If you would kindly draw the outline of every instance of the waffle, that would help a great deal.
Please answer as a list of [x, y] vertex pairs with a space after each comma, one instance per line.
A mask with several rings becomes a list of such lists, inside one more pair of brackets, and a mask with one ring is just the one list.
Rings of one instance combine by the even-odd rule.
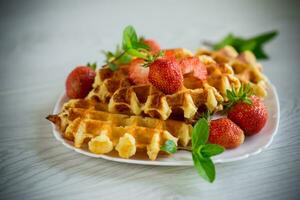
[[191, 136], [192, 126], [179, 121], [171, 120], [162, 120], [153, 118], [138, 116], [130, 116], [122, 114], [115, 114], [104, 111], [107, 107], [105, 104], [98, 103], [88, 100], [79, 99], [75, 100], [71, 100], [65, 104], [61, 113], [57, 115], [50, 115], [46, 118], [53, 122], [60, 130], [65, 138], [74, 142], [74, 146], [78, 148], [82, 148], [84, 144], [87, 144], [88, 148], [92, 153], [101, 154], [105, 154], [115, 150], [116, 150], [121, 158], [129, 158], [134, 155], [139, 151], [146, 151], [150, 160], [155, 160], [159, 154], [160, 148], [167, 140], [173, 140], [177, 145], [177, 141], [180, 146], [186, 146], [189, 144]]
[[[234, 48], [230, 46], [227, 46], [217, 51], [213, 51], [202, 49], [198, 50], [196, 54], [198, 56], [206, 56], [213, 59], [216, 64], [222, 66], [226, 66], [232, 70], [233, 70], [233, 76], [239, 80], [242, 83], [250, 84], [253, 90], [254, 94], [260, 97], [264, 97], [267, 95], [266, 86], [268, 81], [266, 77], [262, 74], [262, 65], [256, 61], [256, 59], [253, 53], [249, 51], [246, 51], [240, 54], [239, 55]], [[209, 82], [215, 87], [218, 87], [212, 83], [213, 81], [208, 77]], [[225, 92], [221, 90], [224, 98]], [[228, 85], [226, 82], [222, 85]]]
[[[92, 91], [88, 95], [86, 99], [97, 102], [108, 103], [108, 112], [115, 113], [120, 113], [130, 115], [143, 115], [164, 120], [171, 118], [171, 119], [193, 121], [202, 113], [207, 110], [214, 112], [222, 110], [223, 97], [216, 88], [212, 86], [206, 81], [197, 80], [190, 76], [184, 76], [184, 86], [177, 92], [175, 94], [167, 95], [158, 90], [150, 84], [142, 85], [132, 85], [128, 77], [128, 66], [125, 65], [120, 67], [116, 72], [112, 72], [109, 68], [105, 67], [97, 71]], [[186, 53], [186, 51], [178, 51], [178, 55], [181, 52]], [[189, 52], [186, 56], [190, 56]], [[216, 86], [219, 83], [215, 83]]]
[[[128, 65], [122, 65], [115, 73], [106, 67], [97, 70], [93, 88], [85, 99], [73, 99], [65, 103], [60, 114], [56, 115], [50, 115], [46, 118], [55, 124], [63, 134], [64, 138], [74, 142], [74, 147], [81, 148], [85, 146], [92, 152], [98, 154], [106, 154], [116, 150], [121, 158], [130, 158], [139, 151], [146, 152], [150, 160], [155, 160], [160, 152], [160, 147], [168, 140], [174, 141], [176, 145], [186, 147], [190, 142], [192, 126], [204, 111], [216, 112], [223, 109], [222, 104], [227, 101], [226, 90], [238, 90], [243, 83], [249, 83], [256, 95], [262, 97], [267, 96], [266, 87], [267, 79], [262, 73], [262, 67], [251, 52], [237, 53], [233, 48], [229, 46], [217, 51], [200, 50], [195, 54], [206, 67], [208, 74], [207, 79], [202, 81], [195, 78], [190, 74], [184, 75], [183, 86], [176, 93], [168, 95], [163, 93], [150, 84], [134, 85], [128, 78]], [[173, 49], [165, 54], [172, 53], [178, 59], [195, 55], [184, 49]]]

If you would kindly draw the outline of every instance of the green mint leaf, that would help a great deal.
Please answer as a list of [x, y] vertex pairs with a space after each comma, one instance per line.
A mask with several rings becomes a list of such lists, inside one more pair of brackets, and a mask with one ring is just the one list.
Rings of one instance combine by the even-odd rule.
[[118, 59], [117, 63], [120, 64], [127, 64], [131, 62], [132, 60], [132, 56], [131, 56], [126, 53], [125, 53]]
[[95, 71], [97, 67], [97, 63], [96, 62], [92, 63], [89, 63], [88, 61], [87, 65], [88, 67]]
[[263, 47], [264, 44], [272, 39], [279, 34], [278, 33], [277, 31], [271, 31], [273, 32], [269, 32], [258, 35], [248, 39], [246, 39], [239, 37], [232, 35], [234, 34], [229, 34], [219, 42], [213, 45], [213, 49], [216, 50], [220, 49], [226, 46], [226, 45], [230, 45], [232, 46], [240, 53], [248, 50], [253, 52], [257, 59], [267, 59], [268, 55], [264, 52]]
[[257, 46], [257, 42], [254, 40], [248, 40], [250, 41], [245, 41], [241, 44], [240, 45], [239, 49], [238, 47], [239, 52], [243, 52], [249, 50], [249, 51], [253, 51], [256, 47]]
[[232, 45], [234, 41], [235, 38], [231, 32], [230, 34], [229, 34], [218, 43], [217, 42], [214, 46], [213, 44], [213, 49], [216, 50], [220, 49], [228, 45]]
[[192, 132], [192, 156], [194, 164], [195, 167], [199, 175], [209, 182], [213, 182], [215, 179], [215, 175], [216, 173], [214, 164], [210, 158], [212, 156], [222, 153], [225, 149], [217, 145], [207, 144], [206, 143], [208, 139], [209, 135], [209, 125], [208, 120], [204, 118], [200, 118], [195, 125]]
[[145, 59], [147, 59], [147, 56], [135, 49], [131, 48], [129, 48], [126, 52], [130, 55], [134, 57]]
[[204, 145], [201, 149], [201, 153], [203, 156], [204, 157], [209, 157], [217, 155], [223, 153], [225, 149], [221, 146], [216, 144], [208, 144]]
[[209, 182], [211, 182], [211, 183], [215, 180], [215, 176], [216, 172], [215, 173], [215, 168], [214, 164], [210, 158], [204, 158], [201, 154], [194, 152], [192, 152], [192, 156], [194, 164], [195, 167], [199, 175]]
[[170, 154], [176, 153], [177, 151], [177, 146], [175, 142], [171, 140], [167, 140], [163, 146], [161, 146], [160, 150], [164, 151]]
[[268, 59], [269, 58], [267, 54], [266, 54], [262, 48], [262, 46], [257, 46], [252, 52], [254, 53], [257, 59]]
[[209, 128], [208, 121], [204, 118], [200, 118], [194, 126], [192, 132], [192, 145], [193, 149], [196, 148], [197, 148], [201, 145], [207, 144], [205, 143], [207, 142], [209, 135]]
[[112, 71], [116, 71], [118, 69], [118, 65], [117, 65], [114, 63], [107, 63], [109, 67]]
[[133, 48], [133, 44], [139, 43], [138, 42], [138, 38], [135, 30], [132, 25], [131, 27], [130, 25], [126, 27], [125, 28], [123, 32], [123, 36], [122, 47], [124, 51], [129, 50], [127, 49]]
[[115, 56], [114, 53], [113, 53], [110, 51], [103, 51], [104, 56], [105, 54], [106, 60], [107, 61], [108, 61], [114, 57]]
[[149, 50], [150, 48], [150, 47], [142, 42], [135, 42], [137, 43], [133, 43], [133, 48], [136, 49], [140, 49]]
[[272, 32], [267, 32], [259, 35], [252, 38], [250, 39], [255, 41], [256, 41], [256, 42], [261, 44], [269, 41], [274, 38], [274, 37], [278, 35], [278, 31], [270, 31]]

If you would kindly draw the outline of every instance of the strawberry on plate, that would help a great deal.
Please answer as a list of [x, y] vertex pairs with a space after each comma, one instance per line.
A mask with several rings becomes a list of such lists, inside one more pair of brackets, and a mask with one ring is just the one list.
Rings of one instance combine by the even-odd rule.
[[172, 94], [179, 90], [179, 89], [182, 85], [183, 81], [183, 78], [180, 67], [177, 61], [173, 58], [159, 58], [149, 65], [149, 73], [148, 78], [150, 83], [158, 89], [167, 94]]
[[86, 97], [86, 96], [92, 88], [92, 85], [94, 81], [96, 74], [94, 70], [87, 66], [77, 66], [68, 76], [66, 82], [66, 92], [68, 97], [72, 99], [82, 98]]
[[205, 80], [207, 77], [207, 70], [204, 64], [200, 62], [199, 58], [197, 57], [188, 57], [181, 59], [179, 62], [183, 75], [187, 74], [192, 73], [192, 75], [196, 78], [200, 80]]
[[249, 136], [252, 135], [259, 133], [260, 131], [265, 125], [267, 121], [268, 117], [268, 113], [266, 107], [260, 99], [256, 96], [255, 96], [248, 97], [252, 103], [250, 104], [241, 101], [235, 104], [228, 112], [228, 117], [238, 125], [244, 130], [245, 134]]
[[210, 127], [209, 142], [213, 144], [217, 144], [222, 146], [227, 149], [234, 148], [235, 148], [239, 146], [244, 142], [244, 138], [245, 138], [243, 130], [239, 128], [236, 124], [229, 119], [227, 118], [221, 118], [214, 120], [210, 121]]
[[143, 67], [143, 64], [146, 62], [142, 59], [134, 59], [129, 65], [128, 71], [129, 75], [129, 78], [133, 83], [138, 84], [145, 84], [149, 83], [148, 79], [149, 69], [148, 67]]
[[227, 91], [227, 96], [229, 100], [229, 106], [227, 106], [228, 112], [228, 118], [237, 124], [240, 128], [244, 130], [245, 134], [249, 136], [259, 133], [261, 129], [265, 126], [268, 118], [268, 114], [267, 109], [263, 102], [257, 96], [251, 95], [249, 86], [242, 86], [238, 92], [232, 91]]
[[161, 49], [159, 43], [152, 39], [144, 39], [143, 41], [148, 47], [149, 45], [150, 51], [153, 55], [154, 54], [158, 53], [160, 50]]

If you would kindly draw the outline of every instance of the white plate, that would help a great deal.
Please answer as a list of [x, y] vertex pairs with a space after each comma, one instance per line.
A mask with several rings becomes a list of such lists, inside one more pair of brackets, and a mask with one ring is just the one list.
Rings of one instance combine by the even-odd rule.
[[[268, 110], [269, 116], [267, 123], [260, 133], [256, 135], [250, 137], [246, 137], [245, 141], [242, 145], [237, 148], [231, 150], [227, 150], [223, 153], [217, 156], [213, 157], [214, 163], [222, 163], [235, 161], [247, 158], [250, 156], [255, 155], [259, 153], [270, 145], [278, 129], [280, 113], [278, 96], [276, 90], [274, 86], [270, 84], [268, 87], [268, 96], [265, 100], [265, 104]], [[181, 150], [171, 156], [160, 156], [154, 161], [143, 159], [138, 158], [124, 159], [116, 156], [106, 155], [100, 155], [92, 153], [85, 149], [79, 149], [74, 147], [73, 143], [63, 138], [61, 134], [55, 125], [53, 125], [53, 131], [55, 138], [68, 148], [73, 150], [77, 152], [91, 157], [102, 158], [108, 160], [119, 162], [128, 163], [147, 165], [174, 166], [192, 166], [193, 164], [192, 158], [190, 152], [185, 151]], [[58, 100], [56, 104], [53, 112], [55, 114], [59, 113], [63, 105], [68, 99], [65, 94], [62, 94]]]

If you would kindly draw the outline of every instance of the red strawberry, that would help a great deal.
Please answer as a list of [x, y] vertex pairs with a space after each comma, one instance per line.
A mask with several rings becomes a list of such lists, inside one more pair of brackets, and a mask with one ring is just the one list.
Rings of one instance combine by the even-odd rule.
[[91, 67], [83, 66], [77, 66], [68, 76], [66, 82], [66, 92], [68, 97], [73, 99], [76, 98], [84, 98], [89, 92], [92, 88], [92, 85], [94, 81], [94, 79], [96, 75], [95, 71], [90, 68]]
[[214, 120], [210, 121], [210, 126], [209, 143], [216, 144], [220, 145], [227, 149], [234, 148], [238, 147], [240, 145], [244, 142], [244, 138], [245, 138], [243, 131], [233, 122], [230, 119], [226, 118], [222, 118]]
[[153, 54], [155, 54], [159, 52], [161, 48], [160, 47], [160, 46], [155, 40], [151, 39], [145, 39], [143, 42], [150, 47], [150, 52]]
[[171, 94], [177, 92], [182, 85], [183, 79], [183, 78], [179, 64], [177, 63], [175, 59], [171, 58], [160, 58], [151, 63], [149, 67], [149, 74], [148, 78], [150, 83], [163, 92], [167, 94]]
[[149, 68], [144, 67], [141, 65], [145, 62], [144, 61], [143, 59], [134, 59], [129, 65], [128, 71], [129, 73], [129, 78], [133, 83], [138, 84], [145, 84], [149, 83], [148, 80]]
[[241, 101], [238, 102], [231, 107], [228, 113], [228, 118], [230, 119], [238, 125], [243, 129], [246, 135], [253, 135], [259, 133], [259, 132], [265, 125], [268, 118], [268, 113], [266, 108], [262, 101], [257, 97], [256, 96], [252, 96], [248, 99], [250, 99], [252, 103], [251, 104]]
[[199, 58], [195, 57], [186, 57], [188, 58], [184, 58], [179, 62], [183, 75], [186, 74], [193, 73], [193, 76], [198, 79], [203, 80], [205, 80], [207, 76], [207, 70], [205, 66], [205, 65], [200, 62]]

